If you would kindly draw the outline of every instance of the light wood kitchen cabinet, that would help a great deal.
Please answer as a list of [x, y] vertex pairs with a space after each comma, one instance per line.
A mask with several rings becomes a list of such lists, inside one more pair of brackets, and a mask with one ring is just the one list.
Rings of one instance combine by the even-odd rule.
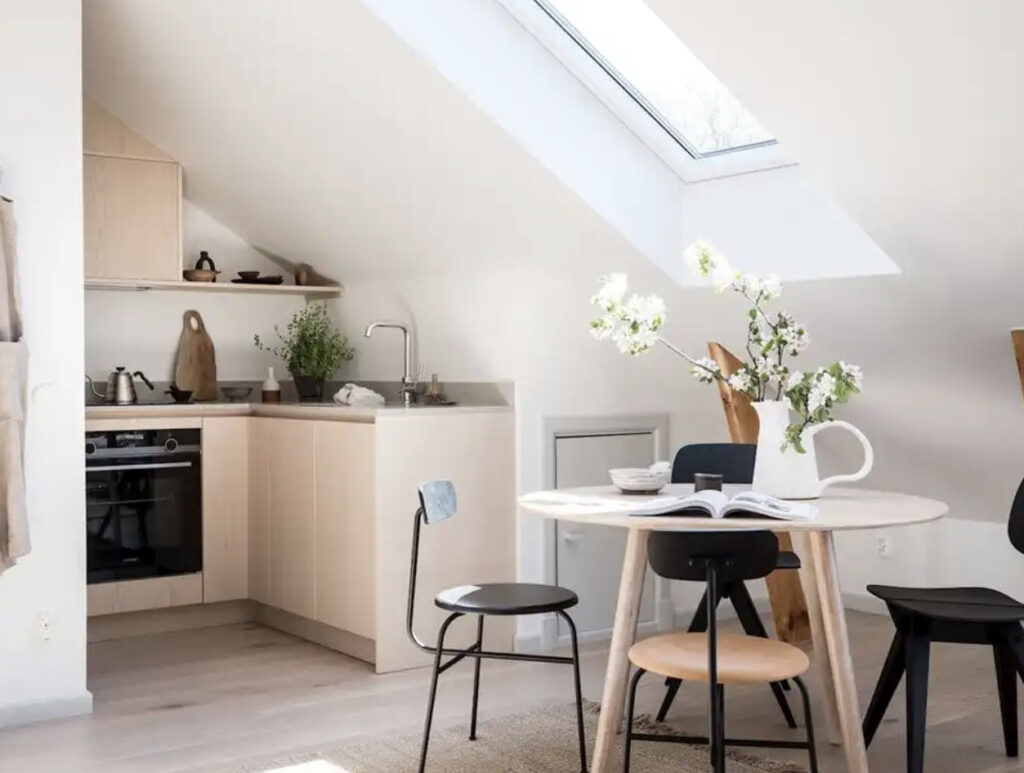
[[250, 420], [246, 417], [203, 418], [202, 447], [203, 567], [203, 601], [207, 603], [248, 598], [249, 526], [249, 460], [247, 452]]
[[270, 479], [269, 475], [271, 439], [270, 435], [271, 425], [275, 420], [266, 418], [251, 418], [249, 422], [249, 528], [248, 532], [249, 568], [249, 598], [264, 604], [270, 604]]
[[181, 167], [175, 162], [90, 154], [84, 156], [84, 216], [85, 276], [89, 278], [181, 280]]
[[203, 573], [93, 584], [87, 585], [87, 616], [95, 616], [200, 604], [203, 600]]
[[316, 549], [314, 479], [314, 456], [315, 422], [296, 419], [281, 419], [271, 422], [270, 429], [269, 470], [269, 603], [274, 607], [311, 619], [315, 619], [316, 605], [315, 553]]
[[373, 585], [375, 564], [374, 425], [344, 422], [316, 422], [315, 438], [316, 572], [316, 620], [372, 640], [375, 635], [375, 617], [374, 600], [367, 590]]

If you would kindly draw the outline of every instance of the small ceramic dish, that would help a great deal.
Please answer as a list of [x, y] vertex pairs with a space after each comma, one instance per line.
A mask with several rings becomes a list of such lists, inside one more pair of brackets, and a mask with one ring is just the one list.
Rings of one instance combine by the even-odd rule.
[[229, 402], [239, 402], [247, 398], [252, 393], [252, 387], [234, 386], [225, 386], [220, 389]]
[[185, 404], [191, 402], [192, 390], [182, 390], [172, 383], [165, 392], [171, 396], [175, 403]]
[[656, 494], [670, 482], [671, 476], [671, 466], [666, 462], [657, 462], [649, 468], [619, 468], [608, 470], [613, 485], [625, 494]]
[[239, 277], [244, 280], [251, 281], [256, 279], [260, 276], [260, 271], [256, 270], [249, 270], [245, 271], [237, 271]]

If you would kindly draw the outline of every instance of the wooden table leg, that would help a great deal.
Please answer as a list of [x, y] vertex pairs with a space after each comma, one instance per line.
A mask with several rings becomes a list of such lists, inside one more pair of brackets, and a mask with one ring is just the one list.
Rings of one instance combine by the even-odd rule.
[[627, 680], [629, 673], [628, 651], [635, 637], [647, 560], [646, 549], [649, 532], [631, 528], [628, 533], [615, 615], [609, 656], [598, 724], [595, 748], [590, 773], [608, 773], [614, 768], [611, 758], [615, 737], [622, 723]]
[[846, 761], [847, 773], [868, 773], [868, 765], [846, 623], [837, 568], [833, 538], [831, 532], [813, 532], [809, 536], [814, 564], [824, 633], [835, 690], [839, 723]]
[[792, 532], [793, 547], [802, 560], [799, 576], [804, 591], [813, 646], [811, 657], [818, 676], [821, 692], [819, 704], [824, 708], [827, 737], [830, 742], [837, 745], [841, 743], [835, 687], [831, 672], [828, 646], [825, 634], [821, 606], [818, 593], [817, 578], [818, 569], [810, 544], [810, 534], [806, 532]]

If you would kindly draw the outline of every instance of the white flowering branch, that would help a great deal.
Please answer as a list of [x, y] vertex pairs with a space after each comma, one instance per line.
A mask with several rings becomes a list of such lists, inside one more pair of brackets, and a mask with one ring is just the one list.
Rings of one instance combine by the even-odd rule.
[[622, 352], [639, 357], [659, 342], [691, 365], [691, 374], [704, 384], [723, 380], [733, 390], [744, 394], [754, 401], [764, 401], [774, 384], [776, 400], [786, 399], [800, 419], [787, 427], [786, 442], [802, 452], [801, 438], [805, 427], [830, 419], [833, 406], [846, 402], [852, 394], [860, 391], [862, 376], [859, 368], [840, 362], [806, 373], [791, 371], [785, 363], [785, 357], [796, 357], [808, 347], [810, 339], [805, 327], [784, 311], [771, 315], [766, 308], [768, 302], [779, 297], [783, 288], [775, 275], [740, 274], [707, 244], [697, 242], [685, 251], [684, 258], [695, 273], [710, 280], [719, 293], [729, 288], [738, 293], [750, 304], [745, 347], [749, 360], [726, 378], [717, 364], [708, 357], [694, 358], [658, 334], [665, 321], [665, 305], [661, 297], [633, 295], [624, 300], [628, 285], [625, 274], [613, 274], [602, 279], [601, 289], [590, 301], [601, 308], [603, 315], [591, 322], [591, 333], [597, 340], [612, 340]]

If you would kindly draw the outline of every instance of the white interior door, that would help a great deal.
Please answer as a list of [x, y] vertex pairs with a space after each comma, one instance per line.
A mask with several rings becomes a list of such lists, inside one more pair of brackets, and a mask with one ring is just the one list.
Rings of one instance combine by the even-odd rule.
[[[577, 592], [581, 603], [571, 611], [581, 638], [595, 639], [608, 635], [612, 627], [627, 533], [624, 529], [582, 525], [556, 521], [556, 583]], [[566, 436], [557, 436], [555, 442], [555, 488], [568, 488], [609, 483], [608, 470], [617, 467], [647, 467], [657, 459], [657, 438], [653, 432], [638, 432]], [[640, 624], [655, 622], [655, 604], [652, 572], [648, 569], [639, 618]], [[564, 622], [559, 618], [558, 637], [568, 636]]]

